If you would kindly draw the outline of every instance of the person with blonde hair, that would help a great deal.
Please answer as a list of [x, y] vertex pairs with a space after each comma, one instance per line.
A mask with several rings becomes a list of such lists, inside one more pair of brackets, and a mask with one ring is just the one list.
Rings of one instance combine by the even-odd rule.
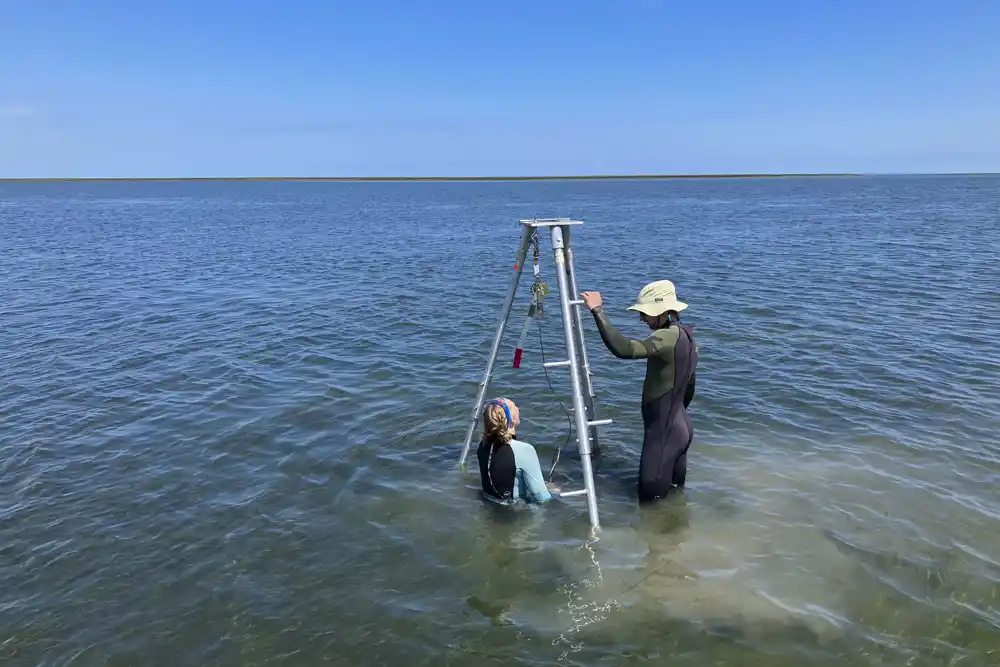
[[687, 308], [687, 304], [677, 299], [674, 283], [667, 279], [647, 284], [640, 292], [636, 303], [627, 309], [639, 312], [640, 318], [653, 332], [643, 340], [629, 340], [613, 326], [604, 310], [600, 292], [590, 291], [580, 294], [592, 313], [602, 340], [610, 352], [620, 359], [647, 359], [641, 403], [644, 432], [638, 479], [638, 493], [640, 501], [653, 500], [667, 495], [672, 487], [683, 487], [686, 480], [688, 450], [693, 439], [693, 427], [688, 407], [695, 394], [695, 374], [700, 352], [691, 325], [681, 324], [679, 313]]
[[516, 429], [520, 422], [518, 406], [511, 400], [503, 397], [493, 399], [485, 404], [482, 414], [483, 426], [483, 436], [478, 446], [477, 455], [481, 476], [482, 491], [492, 500], [510, 502], [522, 499], [528, 502], [545, 502], [553, 498], [554, 487], [551, 491], [546, 486], [535, 449], [531, 444], [515, 439]]

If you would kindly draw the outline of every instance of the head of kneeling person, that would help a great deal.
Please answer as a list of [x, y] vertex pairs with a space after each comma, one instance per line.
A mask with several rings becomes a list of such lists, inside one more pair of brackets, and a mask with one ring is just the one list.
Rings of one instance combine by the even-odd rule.
[[[519, 420], [519, 410], [512, 400], [500, 397], [491, 400], [484, 406], [482, 414], [483, 433], [480, 448], [480, 463], [483, 491], [490, 496], [503, 500], [512, 500], [515, 494], [516, 478], [516, 460], [510, 444], [514, 438]], [[485, 448], [486, 460], [481, 456]]]

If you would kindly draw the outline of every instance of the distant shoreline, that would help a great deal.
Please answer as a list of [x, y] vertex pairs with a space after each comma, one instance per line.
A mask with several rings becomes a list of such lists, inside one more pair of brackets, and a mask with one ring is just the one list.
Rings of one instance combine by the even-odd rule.
[[997, 175], [991, 172], [879, 174], [851, 173], [801, 173], [669, 174], [619, 174], [488, 176], [235, 176], [200, 177], [48, 177], [0, 178], [0, 182], [145, 182], [154, 181], [167, 182], [222, 181], [306, 181], [329, 182], [457, 182], [546, 181], [588, 180], [637, 180], [728, 179], [797, 178], [831, 178], [885, 176], [970, 176]]
[[61, 182], [90, 181], [335, 181], [358, 182], [399, 181], [524, 181], [547, 180], [627, 180], [660, 179], [778, 178], [801, 177], [841, 177], [858, 176], [862, 174], [838, 173], [809, 173], [795, 174], [749, 173], [745, 174], [635, 174], [555, 175], [487, 176], [275, 176], [230, 176], [208, 177], [83, 177], [71, 178], [49, 177], [23, 178], [4, 178], [0, 181]]

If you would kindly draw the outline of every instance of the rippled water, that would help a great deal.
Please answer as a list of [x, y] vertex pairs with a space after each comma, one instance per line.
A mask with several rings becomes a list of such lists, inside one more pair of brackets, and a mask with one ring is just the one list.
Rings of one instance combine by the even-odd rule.
[[[597, 665], [1000, 665], [1000, 344], [1000, 177], [897, 177], [891, 178], [493, 183], [0, 183], [0, 660], [7, 665], [509, 665]], [[577, 216], [586, 222], [573, 238], [580, 288], [601, 290], [618, 326], [634, 337], [644, 333], [624, 307], [646, 281], [667, 277], [677, 283], [703, 347], [687, 490], [655, 507], [636, 507], [642, 363], [617, 360], [604, 350], [589, 318], [587, 333], [601, 413], [616, 422], [604, 429], [598, 483], [603, 533], [590, 542], [582, 498], [507, 513], [479, 499], [474, 456], [466, 473], [455, 466], [514, 254], [521, 216]], [[521, 370], [509, 364], [528, 298], [522, 290], [492, 386], [522, 405], [522, 437], [536, 444], [544, 465], [567, 435], [568, 376], [551, 370], [554, 398], [540, 369], [539, 331], [549, 360], [564, 354], [555, 293], [540, 329], [532, 329]], [[554, 479], [566, 488], [579, 485], [578, 456], [564, 448]], [[547, 239], [542, 270], [556, 288]]]

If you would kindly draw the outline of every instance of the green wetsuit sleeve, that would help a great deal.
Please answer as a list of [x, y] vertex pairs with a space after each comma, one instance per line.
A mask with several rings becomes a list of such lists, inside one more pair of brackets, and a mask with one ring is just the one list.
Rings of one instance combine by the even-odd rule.
[[659, 355], [664, 352], [672, 349], [678, 338], [677, 326], [655, 331], [648, 337], [640, 341], [627, 338], [614, 327], [603, 308], [600, 306], [591, 310], [602, 340], [610, 352], [618, 358], [629, 359], [640, 359]]

